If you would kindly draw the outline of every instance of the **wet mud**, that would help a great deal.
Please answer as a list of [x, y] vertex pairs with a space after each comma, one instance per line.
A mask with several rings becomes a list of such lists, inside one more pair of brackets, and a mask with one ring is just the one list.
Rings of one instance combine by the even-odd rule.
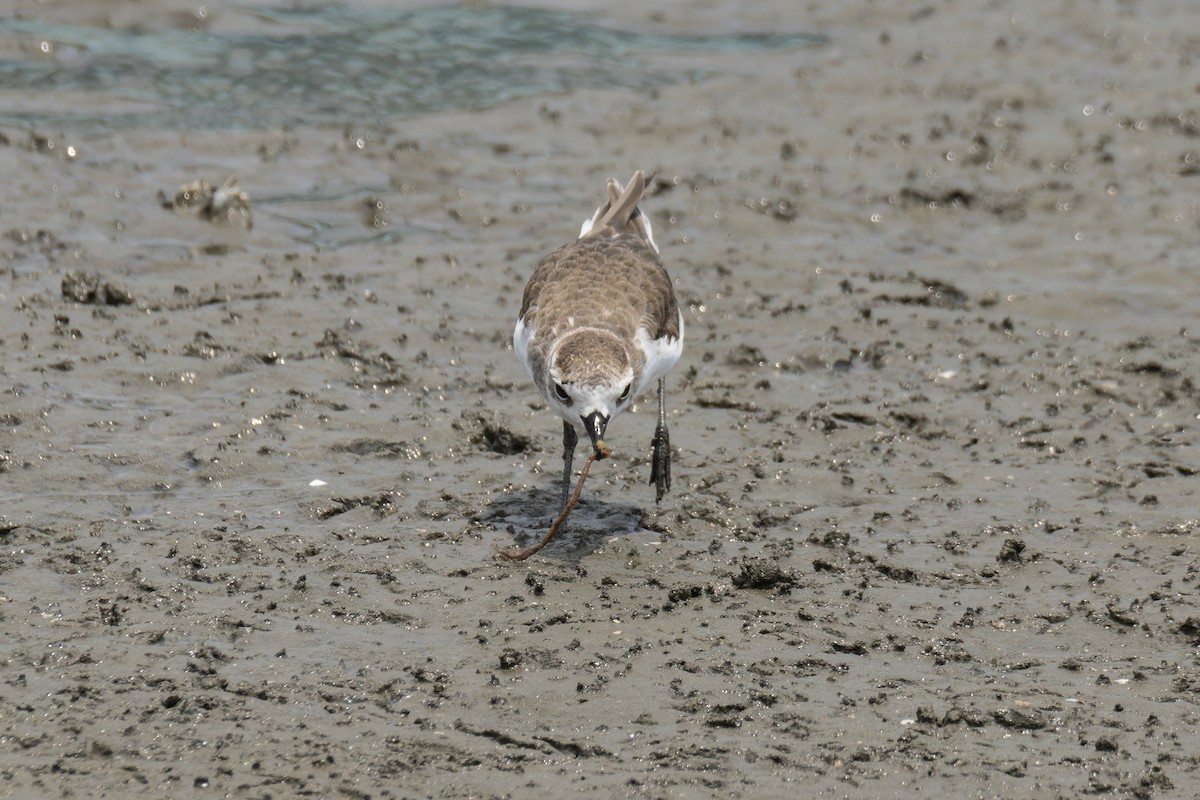
[[[706, 78], [637, 90], [584, 89], [374, 125], [304, 126], [250, 132], [130, 130], [95, 136], [4, 126], [0, 140], [0, 627], [0, 796], [495, 798], [574, 794], [599, 797], [1193, 797], [1200, 782], [1200, 644], [1196, 249], [1200, 144], [1195, 113], [1196, 47], [1184, 5], [1052, 2], [1025, 9], [952, 2], [917, 10], [853, 3], [808, 10], [771, 2], [734, 15], [706, 4], [597, 5], [591, 18], [617, 28], [684, 34], [790, 26], [829, 37], [825, 44], [776, 52], [706, 56]], [[507, 563], [497, 553], [537, 542], [558, 511], [561, 428], [524, 377], [509, 343], [522, 288], [536, 258], [570, 238], [603, 197], [604, 180], [658, 169], [645, 205], [686, 315], [687, 347], [668, 383], [674, 488], [658, 507], [648, 482], [656, 403], [646, 396], [608, 429], [612, 458], [596, 464], [566, 530], [527, 563]], [[210, 215], [169, 199], [196, 180], [220, 188], [232, 174], [248, 206]], [[150, 12], [141, 25], [179, 25], [172, 11]]]

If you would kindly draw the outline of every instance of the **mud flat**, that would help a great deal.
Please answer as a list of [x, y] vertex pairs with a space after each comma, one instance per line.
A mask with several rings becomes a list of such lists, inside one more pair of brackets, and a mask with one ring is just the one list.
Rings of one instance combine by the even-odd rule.
[[[103, 135], [3, 126], [0, 245], [0, 797], [442, 797], [1193, 797], [1200, 780], [1197, 442], [1200, 290], [1195, 274], [1200, 179], [1194, 18], [1182, 4], [979, 4], [951, 0], [912, 13], [858, 1], [803, 9], [771, 2], [737, 14], [712, 3], [596, 4], [588, 19], [615, 28], [685, 34], [789, 28], [827, 36], [823, 45], [706, 58], [695, 80], [635, 91], [595, 88], [368, 126], [357, 120], [249, 131], [122, 130]], [[675, 489], [657, 509], [647, 483], [655, 404], [646, 398], [608, 431], [615, 458], [598, 464], [566, 533], [527, 564], [507, 564], [496, 552], [541, 537], [556, 511], [559, 425], [528, 386], [508, 343], [522, 285], [537, 257], [574, 235], [612, 175], [659, 170], [645, 207], [687, 313], [688, 345], [670, 384]], [[183, 183], [235, 176], [251, 201], [254, 225], [208, 222], [193, 208], [163, 208]], [[76, 23], [163, 28], [199, 24], [164, 3], [136, 4], [139, 16], [73, 3]], [[215, 31], [260, 23], [218, 3], [202, 24]], [[58, 11], [19, 1], [18, 13], [52, 19]]]

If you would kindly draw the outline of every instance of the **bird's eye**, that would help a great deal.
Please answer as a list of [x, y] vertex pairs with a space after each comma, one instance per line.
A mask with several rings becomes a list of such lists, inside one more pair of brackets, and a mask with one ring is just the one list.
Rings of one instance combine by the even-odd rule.
[[630, 394], [631, 390], [632, 384], [627, 384], [624, 389], [619, 398], [618, 397], [618, 402], [623, 402], [627, 400]]
[[571, 397], [563, 386], [556, 382], [554, 385], [554, 391], [557, 397], [563, 402], [569, 405], [571, 402]]

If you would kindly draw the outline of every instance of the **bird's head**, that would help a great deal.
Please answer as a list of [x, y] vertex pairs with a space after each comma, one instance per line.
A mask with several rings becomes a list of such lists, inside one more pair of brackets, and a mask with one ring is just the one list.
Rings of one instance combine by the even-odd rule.
[[608, 423], [632, 402], [637, 382], [634, 365], [625, 346], [617, 335], [599, 329], [581, 329], [565, 336], [553, 354], [545, 393], [549, 403], [560, 416], [586, 433], [598, 458], [603, 458], [607, 451], [603, 439]]

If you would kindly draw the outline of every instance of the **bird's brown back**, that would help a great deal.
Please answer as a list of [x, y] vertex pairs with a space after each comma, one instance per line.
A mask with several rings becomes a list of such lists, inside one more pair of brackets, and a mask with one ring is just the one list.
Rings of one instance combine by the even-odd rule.
[[625, 340], [632, 341], [639, 327], [645, 328], [651, 339], [679, 336], [679, 313], [670, 278], [654, 249], [636, 235], [622, 234], [614, 237], [586, 237], [556, 250], [540, 260], [525, 290], [520, 315], [527, 326], [535, 327], [546, 340], [552, 340], [573, 328], [592, 327], [608, 330]]

